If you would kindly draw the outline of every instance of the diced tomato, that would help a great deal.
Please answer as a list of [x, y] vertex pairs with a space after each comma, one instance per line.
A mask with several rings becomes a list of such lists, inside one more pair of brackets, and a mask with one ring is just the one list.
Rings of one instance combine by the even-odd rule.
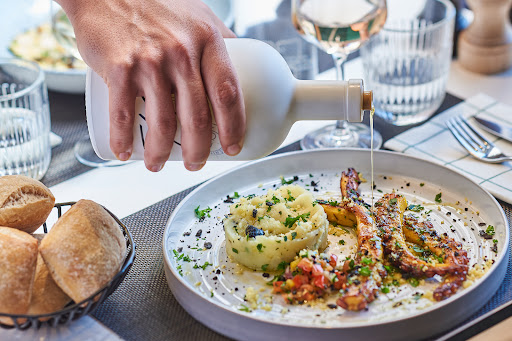
[[346, 282], [346, 277], [345, 275], [341, 275], [338, 271], [335, 272], [337, 280], [333, 283], [334, 289], [339, 290], [343, 288]]
[[334, 254], [333, 253], [330, 257], [330, 259], [329, 263], [333, 268], [336, 267], [337, 262], [337, 258], [339, 258]]
[[321, 275], [323, 275], [323, 269], [321, 265], [319, 264], [314, 264], [312, 268], [312, 275], [315, 277]]
[[275, 281], [273, 284], [273, 293], [279, 293], [283, 292], [284, 286], [285, 281]]
[[310, 260], [306, 258], [302, 258], [298, 264], [297, 263], [297, 267], [301, 269], [304, 273], [308, 273], [311, 272], [313, 265], [313, 264]]
[[304, 284], [308, 284], [309, 282], [309, 277], [304, 275], [295, 275], [292, 280], [295, 284], [295, 287], [298, 288], [302, 286]]
[[323, 289], [329, 284], [329, 280], [322, 274], [322, 275], [314, 277], [313, 284], [317, 287]]

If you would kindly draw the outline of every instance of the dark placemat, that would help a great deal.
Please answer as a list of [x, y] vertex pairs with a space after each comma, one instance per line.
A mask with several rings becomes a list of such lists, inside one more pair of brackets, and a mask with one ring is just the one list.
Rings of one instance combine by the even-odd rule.
[[62, 137], [62, 143], [58, 146], [52, 149], [52, 156], [50, 165], [47, 172], [41, 181], [48, 187], [52, 186], [93, 169], [78, 162], [74, 155], [74, 145], [77, 140], [88, 134], [87, 125], [85, 115], [85, 104], [84, 95], [74, 95], [58, 93], [49, 91], [49, 95], [51, 119], [51, 128], [53, 132]]

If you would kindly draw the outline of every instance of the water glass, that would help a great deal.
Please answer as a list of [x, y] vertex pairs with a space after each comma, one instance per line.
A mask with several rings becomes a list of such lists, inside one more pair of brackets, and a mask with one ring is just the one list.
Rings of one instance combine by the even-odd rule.
[[451, 62], [453, 41], [454, 24], [456, 11], [452, 3], [446, 0], [387, 0], [388, 12], [388, 18], [384, 27], [381, 32], [372, 38], [369, 43], [362, 47], [361, 51], [367, 87], [373, 90], [374, 96], [375, 114], [390, 123], [399, 126], [415, 124], [425, 121], [438, 109], [444, 99], [447, 79]]
[[50, 116], [47, 90], [43, 72], [36, 63], [18, 59], [0, 59], [0, 176], [16, 174], [22, 174], [39, 180], [43, 177], [49, 166], [51, 155], [51, 148], [49, 139], [50, 127]]

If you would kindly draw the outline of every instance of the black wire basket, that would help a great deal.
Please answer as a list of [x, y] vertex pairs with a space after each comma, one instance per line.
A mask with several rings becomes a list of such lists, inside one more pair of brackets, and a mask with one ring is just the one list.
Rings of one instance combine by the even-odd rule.
[[[19, 330], [25, 330], [31, 328], [39, 328], [46, 325], [54, 327], [60, 325], [66, 325], [79, 318], [93, 312], [112, 292], [114, 292], [129, 271], [135, 259], [135, 244], [130, 233], [124, 224], [113, 214], [106, 208], [105, 209], [115, 220], [121, 229], [126, 241], [127, 250], [125, 258], [120, 270], [104, 287], [100, 289], [85, 300], [76, 303], [72, 302], [62, 309], [53, 313], [37, 315], [17, 315], [0, 313], [0, 319], [9, 321], [13, 321], [11, 325], [0, 321], [0, 327], [7, 329], [15, 328]], [[69, 208], [76, 202], [67, 202], [65, 203], [56, 203], [54, 207], [57, 211], [57, 218], [61, 217], [63, 213], [63, 208]], [[47, 233], [46, 221], [43, 225], [44, 234]]]

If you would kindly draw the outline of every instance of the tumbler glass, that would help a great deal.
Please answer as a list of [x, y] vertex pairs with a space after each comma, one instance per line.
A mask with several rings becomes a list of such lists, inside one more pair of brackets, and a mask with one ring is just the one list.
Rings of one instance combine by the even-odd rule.
[[381, 32], [372, 38], [369, 43], [361, 48], [361, 53], [365, 75], [365, 82], [368, 88], [373, 90], [374, 98], [375, 114], [389, 123], [399, 126], [415, 124], [425, 121], [438, 109], [444, 99], [447, 79], [451, 62], [456, 9], [449, 0], [387, 0], [388, 18]]
[[43, 72], [36, 63], [18, 59], [0, 59], [0, 176], [6, 175], [21, 174], [40, 180], [48, 169], [51, 157], [51, 148], [49, 139], [50, 129], [50, 116], [47, 90]]

